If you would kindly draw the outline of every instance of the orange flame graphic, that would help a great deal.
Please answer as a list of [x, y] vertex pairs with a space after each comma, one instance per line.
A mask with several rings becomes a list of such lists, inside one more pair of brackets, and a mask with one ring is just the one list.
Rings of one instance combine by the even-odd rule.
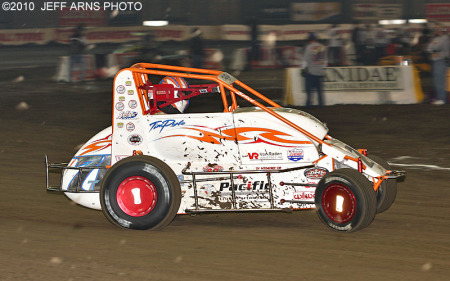
[[86, 155], [86, 154], [94, 152], [105, 149], [111, 146], [112, 141], [111, 140], [112, 135], [111, 134], [106, 137], [98, 140], [93, 141], [92, 143], [88, 145], [83, 148], [83, 152], [79, 155]]
[[[294, 147], [303, 144], [311, 144], [311, 141], [301, 141], [289, 140], [281, 137], [284, 136], [292, 137], [288, 134], [280, 131], [265, 128], [247, 127], [226, 129], [222, 130], [220, 128], [209, 130], [202, 129], [201, 127], [186, 127], [182, 128], [201, 132], [198, 136], [180, 134], [167, 136], [162, 138], [177, 137], [186, 137], [213, 144], [221, 144], [223, 140], [236, 141], [243, 144], [261, 143], [265, 143], [272, 145], [286, 147]], [[244, 136], [243, 133], [260, 132], [256, 137], [250, 137]]]

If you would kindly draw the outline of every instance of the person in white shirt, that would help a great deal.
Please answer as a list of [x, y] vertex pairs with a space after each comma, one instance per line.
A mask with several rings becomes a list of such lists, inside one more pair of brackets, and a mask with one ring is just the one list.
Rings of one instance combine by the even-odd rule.
[[432, 69], [433, 85], [435, 89], [436, 100], [431, 103], [435, 104], [439, 104], [438, 105], [447, 103], [447, 94], [446, 90], [447, 82], [447, 74], [448, 60], [450, 57], [450, 41], [449, 36], [446, 32], [447, 30], [443, 27], [438, 27], [435, 32], [434, 38], [432, 39], [427, 48], [427, 52], [429, 52], [431, 57], [432, 65]]
[[342, 39], [340, 35], [339, 28], [337, 24], [333, 24], [331, 29], [328, 31], [329, 41], [329, 62], [330, 66], [342, 66], [343, 64], [342, 43]]

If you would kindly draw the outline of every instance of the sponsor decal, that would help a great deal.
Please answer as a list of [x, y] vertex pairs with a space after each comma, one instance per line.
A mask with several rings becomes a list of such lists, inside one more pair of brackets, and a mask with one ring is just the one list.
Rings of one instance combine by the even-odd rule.
[[306, 178], [315, 180], [321, 178], [328, 173], [328, 170], [325, 168], [311, 168], [305, 170], [304, 174]]
[[119, 100], [120, 102], [124, 102], [125, 101], [125, 97], [123, 96], [119, 96]]
[[141, 144], [142, 142], [142, 138], [141, 136], [137, 134], [133, 134], [128, 137], [128, 141], [131, 145], [135, 145], [136, 146]]
[[135, 119], [137, 117], [138, 113], [135, 111], [122, 111], [124, 112], [119, 112], [116, 119], [120, 119], [125, 120]]
[[171, 119], [167, 120], [161, 121], [156, 121], [150, 124], [150, 131], [157, 129], [160, 129], [160, 134], [165, 128], [170, 127], [175, 127], [185, 125], [184, 119], [177, 122], [178, 121]]
[[126, 81], [125, 84], [127, 86], [131, 86], [132, 84], [132, 82], [130, 81]]
[[135, 100], [131, 100], [128, 102], [128, 106], [132, 109], [135, 109], [137, 106], [137, 101]]
[[268, 167], [270, 166], [265, 166], [261, 167], [256, 167], [256, 170], [279, 170], [283, 168], [280, 166], [275, 166], [277, 167], [272, 166]]
[[124, 124], [123, 122], [118, 122], [117, 125], [118, 128], [123, 128]]
[[[245, 183], [239, 184], [235, 184], [234, 186], [234, 190], [237, 191], [241, 191], [254, 190], [252, 191], [261, 190], [265, 190], [269, 189], [269, 184], [264, 181], [257, 181], [251, 182], [253, 181], [248, 181]], [[231, 191], [231, 183], [229, 182], [221, 182], [220, 187], [220, 191]]]
[[205, 184], [200, 187], [200, 194], [205, 193], [203, 194], [210, 195], [214, 192], [216, 192], [216, 189], [213, 184]]
[[248, 158], [249, 156], [250, 160], [254, 160], [254, 159], [258, 160], [259, 158], [259, 154], [257, 153], [248, 153]]
[[116, 110], [121, 111], [125, 108], [124, 104], [121, 102], [117, 102], [115, 106]]
[[281, 152], [262, 152], [258, 153], [254, 152], [252, 153], [248, 153], [248, 156], [250, 160], [282, 160], [283, 158], [283, 156]]
[[352, 229], [353, 228], [351, 223], [348, 224], [348, 225], [341, 227], [342, 226], [338, 226], [330, 222], [326, 223], [331, 227], [337, 230], [343, 231], [347, 231]]
[[292, 161], [298, 161], [303, 159], [304, 158], [303, 151], [302, 149], [292, 149], [287, 151], [287, 158]]
[[299, 193], [294, 193], [294, 200], [306, 200], [315, 199], [315, 193], [311, 192], [301, 192]]
[[134, 90], [128, 90], [127, 93], [129, 95], [134, 95]]
[[[184, 175], [180, 174], [178, 175], [177, 176], [177, 177], [180, 183], [180, 186], [183, 187], [184, 185], [183, 180], [184, 182]], [[183, 196], [186, 191], [184, 190], [182, 190], [182, 194]]]
[[170, 90], [156, 90], [156, 94], [159, 95], [166, 95], [170, 94]]
[[219, 172], [224, 170], [225, 169], [221, 166], [217, 164], [208, 164], [208, 166], [203, 167], [203, 172]]
[[131, 122], [130, 122], [126, 124], [126, 129], [131, 132], [132, 131], [135, 129], [135, 125]]
[[119, 85], [116, 89], [116, 90], [118, 94], [122, 94], [125, 93], [126, 90], [124, 86], [123, 85]]

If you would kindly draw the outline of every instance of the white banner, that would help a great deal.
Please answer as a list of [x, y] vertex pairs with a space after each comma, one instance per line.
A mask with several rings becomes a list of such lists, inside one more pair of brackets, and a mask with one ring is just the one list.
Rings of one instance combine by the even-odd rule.
[[[325, 101], [325, 105], [344, 104], [409, 104], [418, 103], [423, 100], [423, 94], [419, 77], [416, 69], [412, 66], [395, 66], [359, 67], [334, 67], [326, 69], [326, 75], [324, 78], [324, 90], [323, 94]], [[284, 104], [287, 105], [304, 106], [306, 103], [306, 93], [304, 89], [304, 79], [300, 74], [299, 68], [290, 68], [286, 70], [286, 78]], [[317, 98], [317, 94], [313, 93], [313, 100]]]
[[403, 90], [404, 88], [403, 78], [400, 67], [394, 66], [377, 66], [371, 67], [330, 67], [326, 69], [326, 74], [324, 78], [324, 87], [326, 91], [343, 91], [347, 90], [352, 91], [384, 91]]

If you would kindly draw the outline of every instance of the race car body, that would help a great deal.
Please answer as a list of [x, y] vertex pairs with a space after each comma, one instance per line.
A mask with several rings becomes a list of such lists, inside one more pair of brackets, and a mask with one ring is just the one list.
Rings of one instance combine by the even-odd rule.
[[[325, 124], [303, 111], [281, 107], [227, 73], [216, 71], [141, 63], [120, 71], [115, 77], [112, 126], [97, 134], [82, 147], [68, 164], [47, 164], [47, 179], [49, 169], [62, 169], [61, 186], [51, 187], [47, 180], [47, 189], [61, 191], [78, 204], [95, 209], [101, 209], [110, 221], [122, 227], [137, 229], [157, 229], [165, 226], [178, 214], [227, 211], [280, 211], [316, 208], [321, 219], [330, 227], [339, 231], [353, 231], [366, 227], [373, 219], [376, 213], [386, 210], [394, 202], [396, 191], [396, 179], [404, 176], [403, 172], [390, 170], [386, 162], [369, 158], [363, 150], [359, 151], [331, 137]], [[184, 113], [186, 107], [200, 96], [220, 95], [223, 103], [223, 112]], [[239, 107], [238, 98], [250, 106]]]

